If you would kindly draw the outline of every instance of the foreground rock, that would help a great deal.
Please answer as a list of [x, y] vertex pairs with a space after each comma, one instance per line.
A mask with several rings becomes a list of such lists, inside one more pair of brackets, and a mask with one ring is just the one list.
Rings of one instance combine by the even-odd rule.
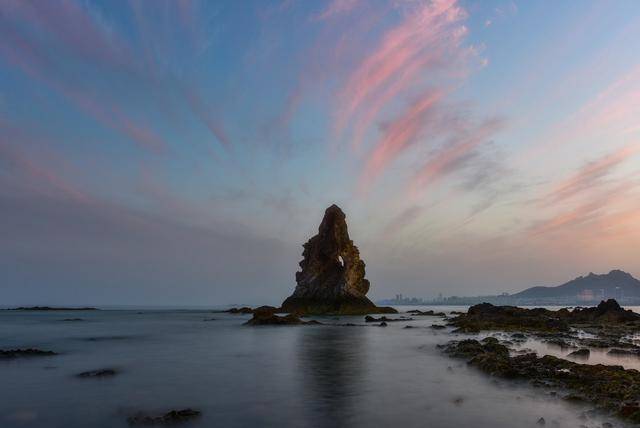
[[484, 303], [472, 306], [466, 314], [461, 314], [452, 320], [451, 324], [457, 327], [460, 332], [478, 332], [484, 330], [524, 331], [547, 332], [555, 333], [569, 331], [571, 326], [587, 326], [591, 325], [602, 326], [624, 327], [630, 324], [636, 324], [640, 328], [640, 314], [621, 308], [615, 300], [611, 299], [600, 303], [597, 307], [577, 308], [571, 311], [565, 308], [555, 311], [539, 308], [529, 309], [511, 306], [495, 306], [488, 303]]
[[0, 350], [0, 359], [4, 359], [27, 358], [32, 357], [53, 356], [58, 355], [52, 351], [44, 351], [39, 349], [31, 348], [26, 349]]
[[81, 378], [101, 378], [112, 377], [116, 375], [117, 371], [114, 369], [98, 369], [100, 370], [95, 370], [83, 372], [76, 375], [76, 377]]
[[252, 318], [243, 325], [257, 326], [264, 325], [320, 325], [321, 323], [314, 320], [308, 321], [304, 321], [294, 314], [289, 314], [282, 317], [270, 312], [255, 312]]
[[525, 379], [537, 386], [566, 389], [569, 393], [563, 398], [568, 400], [583, 401], [593, 404], [597, 409], [612, 413], [635, 422], [640, 422], [640, 408], [638, 402], [640, 395], [640, 371], [625, 369], [620, 366], [592, 365], [578, 363], [551, 356], [538, 357], [534, 352], [510, 357], [509, 349], [494, 338], [487, 338], [482, 341], [471, 340], [454, 341], [440, 347], [450, 356], [467, 359], [469, 364], [493, 376], [516, 379]]
[[372, 313], [398, 313], [391, 307], [378, 307], [366, 297], [370, 287], [369, 281], [365, 278], [365, 263], [360, 258], [359, 250], [352, 242], [348, 233], [345, 214], [338, 206], [332, 205], [326, 210], [317, 234], [304, 244], [303, 259], [300, 263], [301, 271], [296, 273], [297, 286], [293, 294], [282, 303], [282, 311], [290, 313], [321, 314], [362, 315]]
[[174, 425], [190, 421], [201, 416], [201, 412], [200, 411], [187, 408], [188, 409], [177, 410], [173, 410], [162, 415], [151, 415], [140, 413], [130, 417], [127, 420], [130, 425], [137, 426], [164, 425]]

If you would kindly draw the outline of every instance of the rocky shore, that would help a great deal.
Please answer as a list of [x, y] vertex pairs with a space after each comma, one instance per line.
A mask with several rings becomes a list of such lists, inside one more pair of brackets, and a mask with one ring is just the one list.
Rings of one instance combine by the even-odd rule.
[[[500, 340], [495, 337], [487, 337], [481, 340], [469, 339], [452, 341], [440, 346], [445, 353], [452, 357], [465, 359], [470, 365], [492, 376], [529, 381], [534, 386], [552, 389], [566, 400], [588, 403], [596, 409], [640, 424], [640, 371], [616, 365], [586, 364], [591, 354], [590, 348], [610, 349], [607, 354], [621, 356], [640, 356], [640, 347], [633, 341], [633, 335], [640, 332], [640, 314], [621, 308], [615, 300], [602, 301], [597, 307], [565, 309], [554, 311], [541, 308], [529, 309], [510, 306], [496, 306], [486, 303], [472, 306], [466, 314], [460, 314], [449, 320], [449, 325], [455, 328], [452, 333], [508, 332], [507, 339]], [[566, 355], [567, 359], [549, 355], [539, 356], [534, 352], [524, 349], [517, 350], [511, 345], [533, 338], [569, 351]]]
[[535, 353], [511, 356], [509, 347], [499, 343], [496, 338], [488, 337], [481, 341], [471, 339], [450, 342], [442, 347], [445, 353], [453, 357], [466, 359], [469, 364], [490, 375], [505, 378], [526, 380], [536, 386], [562, 390], [562, 397], [567, 400], [590, 403], [598, 410], [604, 411], [640, 424], [640, 371], [616, 366], [582, 364], [548, 355], [539, 358]]

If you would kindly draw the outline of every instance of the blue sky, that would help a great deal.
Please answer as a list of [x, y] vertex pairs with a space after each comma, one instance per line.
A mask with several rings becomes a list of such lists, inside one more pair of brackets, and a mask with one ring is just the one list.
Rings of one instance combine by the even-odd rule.
[[315, 231], [325, 208], [335, 202], [346, 211], [351, 233], [367, 264], [373, 299], [400, 293], [422, 296], [511, 292], [530, 285], [559, 283], [583, 273], [621, 268], [640, 276], [636, 252], [640, 239], [639, 185], [640, 111], [640, 4], [634, 1], [598, 2], [406, 0], [248, 1], [0, 1], [0, 263], [5, 304], [173, 304], [276, 303], [292, 290], [302, 245]]

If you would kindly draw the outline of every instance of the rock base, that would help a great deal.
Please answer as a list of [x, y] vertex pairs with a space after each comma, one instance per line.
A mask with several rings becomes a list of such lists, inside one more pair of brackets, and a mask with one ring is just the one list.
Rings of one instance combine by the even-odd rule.
[[291, 296], [283, 302], [281, 312], [315, 315], [356, 315], [379, 314], [394, 314], [398, 312], [390, 307], [379, 307], [365, 297], [361, 298], [344, 298], [332, 300], [307, 298]]

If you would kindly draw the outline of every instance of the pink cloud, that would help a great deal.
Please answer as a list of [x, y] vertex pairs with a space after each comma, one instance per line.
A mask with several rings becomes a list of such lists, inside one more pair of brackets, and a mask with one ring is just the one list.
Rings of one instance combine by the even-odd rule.
[[318, 14], [313, 16], [312, 19], [318, 21], [328, 19], [333, 17], [337, 15], [345, 14], [351, 12], [360, 2], [360, 0], [332, 0], [328, 6], [324, 10]]
[[71, 0], [61, 0], [54, 3], [48, 2], [33, 2], [25, 0], [23, 1], [9, 1], [7, 8], [10, 15], [47, 32], [59, 41], [64, 49], [77, 57], [90, 61], [97, 61], [103, 64], [115, 67], [128, 67], [134, 63], [134, 57], [127, 43], [114, 31], [108, 31], [90, 15], [88, 9]]
[[69, 100], [83, 113], [91, 117], [104, 126], [112, 129], [124, 135], [144, 148], [159, 151], [166, 147], [167, 143], [151, 129], [130, 118], [119, 106], [105, 99], [101, 100], [94, 94], [81, 90], [77, 82], [67, 81], [65, 74], [58, 64], [52, 60], [46, 48], [24, 37], [9, 25], [5, 25], [0, 31], [0, 50], [8, 62], [21, 69], [30, 77], [46, 85]]
[[414, 177], [410, 187], [414, 193], [424, 190], [425, 187], [435, 182], [452, 171], [454, 165], [455, 165], [466, 156], [470, 154], [480, 145], [486, 142], [504, 126], [504, 121], [499, 119], [490, 119], [476, 126], [470, 126], [464, 123], [462, 129], [457, 130], [453, 130], [454, 136], [450, 138], [443, 150], [438, 153], [428, 161]]
[[196, 91], [190, 88], [184, 88], [184, 94], [189, 106], [193, 112], [205, 125], [210, 132], [219, 143], [226, 147], [230, 147], [231, 143], [223, 126], [221, 121], [215, 118], [214, 116]]
[[[32, 137], [6, 123], [0, 121], [0, 159], [8, 163], [10, 176], [22, 186], [27, 186], [40, 193], [48, 193], [52, 191], [81, 203], [89, 203], [90, 199], [87, 194], [58, 174], [54, 169], [62, 169], [67, 165], [53, 153], [40, 149], [37, 155], [29, 154], [22, 146], [27, 145], [35, 147], [36, 143]], [[57, 168], [51, 168], [55, 164]]]
[[[372, 122], [373, 118], [389, 101], [416, 82], [415, 77], [421, 72], [425, 72], [430, 69], [446, 68], [456, 62], [462, 52], [460, 45], [466, 33], [466, 27], [460, 22], [467, 17], [465, 10], [457, 5], [455, 0], [439, 0], [422, 5], [405, 19], [401, 24], [385, 33], [380, 42], [349, 76], [340, 96], [341, 103], [336, 126], [338, 133], [342, 133], [362, 107], [374, 102], [374, 106], [358, 126], [360, 135], [365, 127]], [[383, 102], [379, 99], [381, 92]]]
[[[445, 112], [453, 107], [446, 99], [467, 75], [471, 59], [477, 56], [477, 49], [463, 45], [468, 32], [464, 24], [468, 13], [454, 0], [438, 0], [418, 3], [409, 12], [404, 14], [401, 23], [383, 32], [379, 42], [355, 67], [348, 75], [338, 95], [337, 117], [334, 125], [338, 138], [350, 134], [353, 149], [359, 149], [370, 132], [379, 132], [380, 136], [372, 140], [358, 184], [359, 192], [366, 192], [387, 167], [408, 149], [417, 143], [434, 144], [448, 135], [452, 146], [437, 159], [431, 159], [414, 180], [414, 185], [444, 172], [449, 166], [479, 145], [488, 131], [477, 136], [477, 140], [463, 134], [466, 129], [448, 129], [448, 120], [457, 115]], [[385, 123], [385, 118], [401, 104], [413, 98], [412, 102], [391, 120]], [[467, 122], [455, 125], [464, 128], [473, 126]], [[373, 126], [378, 122], [384, 123], [379, 131]], [[415, 99], [415, 92], [423, 94]]]
[[382, 173], [383, 169], [405, 149], [417, 139], [425, 128], [428, 121], [428, 115], [434, 111], [438, 101], [442, 98], [443, 94], [437, 91], [428, 91], [410, 106], [396, 119], [387, 126], [382, 136], [376, 144], [374, 149], [369, 156], [363, 171], [361, 179], [361, 189], [365, 190], [371, 183], [376, 178]]
[[581, 193], [592, 189], [607, 175], [615, 168], [631, 157], [637, 154], [640, 150], [640, 145], [635, 144], [625, 146], [594, 161], [588, 163], [572, 176], [558, 183], [550, 193], [544, 200], [547, 204], [559, 202], [573, 197]]
[[560, 145], [575, 143], [590, 139], [623, 137], [637, 130], [637, 118], [640, 114], [640, 63], [613, 81], [572, 114], [554, 126], [542, 140], [547, 142], [536, 145], [522, 154], [521, 158], [523, 162], [527, 162], [533, 157], [539, 157], [545, 155], [551, 150]]

